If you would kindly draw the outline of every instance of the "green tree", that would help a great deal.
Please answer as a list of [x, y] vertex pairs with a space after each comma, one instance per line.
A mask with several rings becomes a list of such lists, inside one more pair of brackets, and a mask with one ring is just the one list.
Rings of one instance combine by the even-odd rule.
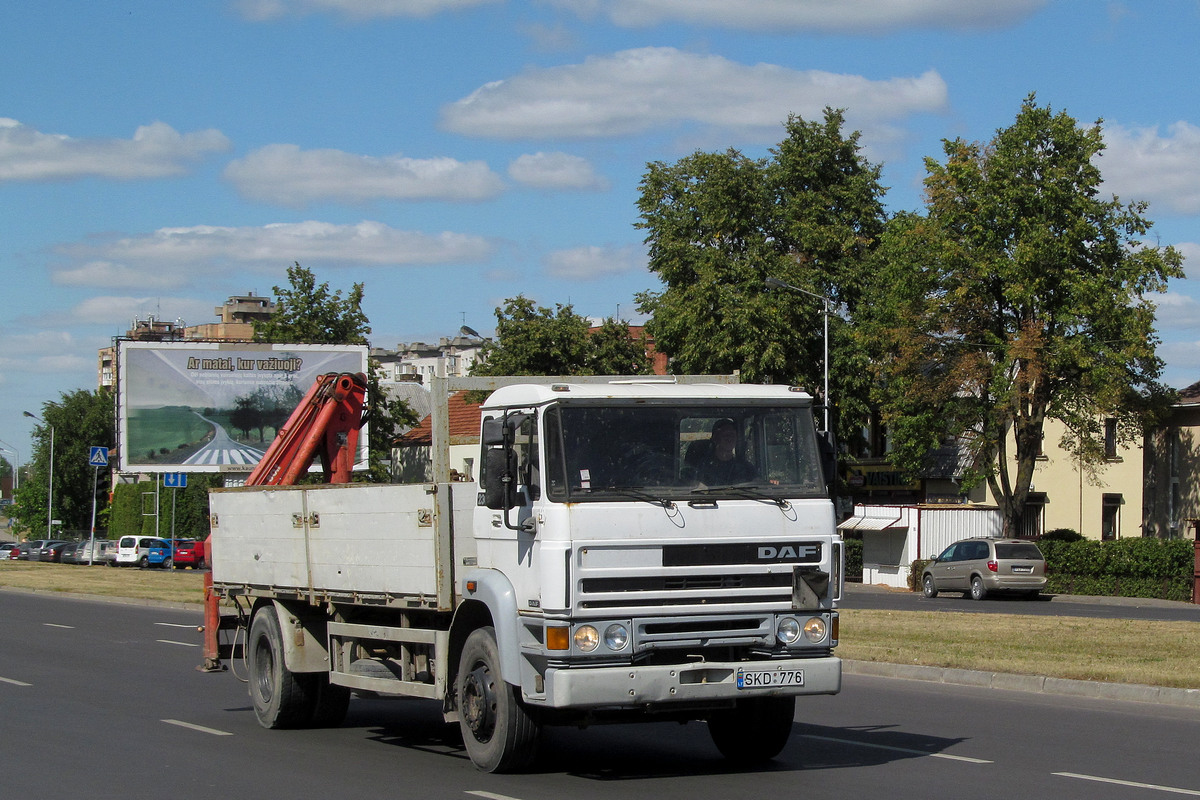
[[[343, 299], [341, 289], [331, 292], [327, 282], [318, 284], [313, 272], [296, 263], [287, 272], [290, 286], [283, 288], [275, 285], [276, 309], [269, 321], [254, 323], [255, 341], [284, 343], [367, 344], [371, 330], [368, 319], [361, 307], [364, 285], [357, 282]], [[390, 471], [386, 463], [390, 456], [392, 442], [401, 428], [417, 421], [415, 415], [402, 400], [391, 398], [380, 384], [381, 365], [371, 359], [368, 370], [368, 405], [366, 421], [369, 426], [369, 468], [367, 478], [378, 483], [390, 480]]]
[[[823, 352], [823, 301], [799, 293], [767, 290], [768, 276], [825, 298], [852, 313], [863, 288], [862, 262], [875, 245], [885, 223], [878, 169], [859, 153], [858, 134], [843, 135], [843, 113], [827, 108], [822, 122], [807, 122], [796, 116], [788, 117], [785, 139], [764, 159], [751, 159], [732, 149], [722, 153], [696, 153], [673, 164], [651, 163], [641, 183], [639, 228], [646, 229], [650, 268], [666, 288], [638, 295], [639, 310], [652, 316], [646, 327], [677, 372], [740, 372], [745, 380], [821, 385]], [[845, 390], [862, 372], [838, 367], [851, 363], [853, 339], [841, 333], [842, 317], [831, 317], [831, 370], [840, 403], [863, 393]]]
[[[98, 524], [107, 507], [107, 472], [98, 476], [89, 464], [90, 448], [96, 446], [110, 447], [110, 459], [115, 453], [115, 420], [113, 396], [108, 389], [94, 391], [78, 390], [60, 395], [59, 402], [45, 402], [39, 416], [42, 421], [33, 431], [34, 447], [29, 470], [15, 496], [11, 512], [19, 530], [36, 538], [44, 534], [49, 518], [63, 521], [53, 533], [87, 534], [90, 530], [95, 495]], [[50, 476], [51, 427], [53, 431], [53, 507], [48, 516], [47, 505]]]
[[566, 375], [647, 374], [650, 370], [644, 339], [632, 337], [628, 325], [609, 318], [596, 331], [591, 331], [588, 319], [575, 313], [572, 305], [556, 304], [555, 309], [539, 307], [529, 298], [520, 295], [507, 300], [502, 308], [496, 308], [497, 333], [496, 342], [488, 341], [482, 346], [480, 358], [473, 367], [472, 374], [488, 376], [509, 375]]
[[1002, 507], [1006, 534], [1018, 531], [1047, 418], [1062, 420], [1068, 431], [1061, 444], [1087, 464], [1099, 464], [1104, 454], [1104, 418], [1116, 418], [1124, 441], [1135, 441], [1165, 401], [1151, 295], [1165, 290], [1168, 277], [1182, 277], [1180, 253], [1144, 242], [1152, 223], [1144, 217], [1146, 204], [1100, 197], [1101, 174], [1096, 162], [1103, 150], [1100, 123], [1082, 128], [1068, 114], [1038, 106], [1031, 94], [1013, 123], [985, 146], [957, 140], [944, 142], [945, 163], [927, 159], [927, 213], [896, 216], [878, 252], [877, 277], [858, 317], [860, 339], [872, 352], [880, 402], [895, 446], [893, 457], [900, 466], [917, 473], [932, 448], [955, 436], [971, 462], [967, 482], [985, 480]]

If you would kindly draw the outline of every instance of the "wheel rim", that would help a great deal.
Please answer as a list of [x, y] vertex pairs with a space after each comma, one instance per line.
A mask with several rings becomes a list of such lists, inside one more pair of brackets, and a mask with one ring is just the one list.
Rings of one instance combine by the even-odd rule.
[[466, 725], [476, 739], [481, 742], [490, 741], [495, 729], [496, 700], [493, 681], [488, 666], [481, 663], [468, 673], [463, 683], [460, 713]]
[[255, 652], [255, 684], [259, 699], [264, 703], [269, 703], [274, 693], [274, 661], [272, 649], [264, 636], [256, 643]]
[[924, 580], [924, 589], [926, 594], [932, 594], [933, 588], [933, 582], [930, 576], [926, 576]]

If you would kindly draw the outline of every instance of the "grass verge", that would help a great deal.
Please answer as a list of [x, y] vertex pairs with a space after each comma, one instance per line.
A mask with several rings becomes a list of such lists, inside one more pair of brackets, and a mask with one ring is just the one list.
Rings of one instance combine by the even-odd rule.
[[[999, 614], [940, 612], [904, 612], [845, 609], [841, 611], [839, 656], [848, 659], [1181, 688], [1200, 688], [1200, 675], [1194, 667], [1200, 660], [1200, 626], [1194, 623]], [[24, 589], [197, 604], [202, 601], [202, 572], [149, 570], [0, 561], [0, 586]]]

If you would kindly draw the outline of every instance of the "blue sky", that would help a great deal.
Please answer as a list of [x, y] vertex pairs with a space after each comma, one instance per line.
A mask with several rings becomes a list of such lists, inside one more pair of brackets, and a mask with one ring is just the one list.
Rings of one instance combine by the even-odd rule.
[[[781, 139], [789, 112], [816, 120], [825, 106], [843, 107], [871, 160], [882, 165], [889, 210], [919, 209], [924, 157], [940, 157], [943, 138], [985, 140], [1012, 122], [1026, 94], [1087, 124], [1103, 118], [1107, 150], [1100, 162], [1109, 194], [1149, 201], [1155, 239], [1200, 263], [1200, 84], [1197, 80], [1200, 7], [1198, 0], [839, 0], [222, 0], [91, 2], [0, 0], [0, 439], [29, 459], [32, 421], [21, 416], [64, 392], [96, 385], [96, 351], [144, 315], [206, 324], [228, 296], [286, 284], [285, 268], [296, 260], [338, 289], [363, 281], [375, 347], [453, 335], [463, 323], [488, 335], [503, 299], [523, 293], [544, 306], [571, 303], [583, 316], [635, 318], [635, 294], [660, 287], [647, 270], [635, 204], [646, 163], [731, 147], [757, 157]], [[1158, 299], [1165, 381], [1178, 388], [1200, 380], [1200, 284], [1184, 278]]]

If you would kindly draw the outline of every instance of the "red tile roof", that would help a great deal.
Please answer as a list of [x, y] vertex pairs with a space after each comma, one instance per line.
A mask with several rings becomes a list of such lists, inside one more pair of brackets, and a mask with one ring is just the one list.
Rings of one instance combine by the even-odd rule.
[[[461, 391], [449, 396], [449, 430], [452, 440], [458, 437], [478, 437], [481, 417], [480, 404], [468, 403], [466, 399], [468, 392]], [[429, 414], [418, 425], [396, 439], [397, 445], [402, 447], [428, 445], [432, 444], [432, 418]]]

